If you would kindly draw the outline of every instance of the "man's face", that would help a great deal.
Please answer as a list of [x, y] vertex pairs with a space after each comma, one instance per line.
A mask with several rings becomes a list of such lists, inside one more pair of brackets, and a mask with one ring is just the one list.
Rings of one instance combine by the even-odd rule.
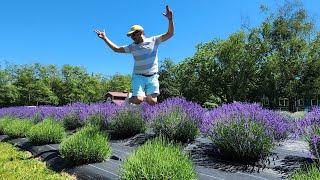
[[142, 31], [136, 31], [132, 33], [130, 37], [131, 37], [134, 42], [139, 43], [141, 42], [142, 38]]

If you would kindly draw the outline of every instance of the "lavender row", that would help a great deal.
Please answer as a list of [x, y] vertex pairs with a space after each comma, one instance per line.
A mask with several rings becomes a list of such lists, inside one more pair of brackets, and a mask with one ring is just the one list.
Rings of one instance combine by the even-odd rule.
[[[238, 102], [230, 104], [225, 104], [210, 111], [195, 103], [187, 101], [183, 98], [171, 98], [154, 106], [146, 104], [141, 104], [141, 115], [146, 122], [151, 122], [161, 114], [168, 113], [173, 107], [178, 107], [185, 113], [186, 113], [190, 120], [195, 121], [202, 133], [207, 133], [212, 126], [219, 121], [237, 121], [241, 119], [249, 119], [257, 121], [263, 124], [268, 134], [273, 136], [277, 139], [283, 138], [289, 129], [288, 120], [277, 112], [265, 109], [258, 104], [240, 103]], [[67, 115], [72, 112], [78, 112], [81, 121], [86, 121], [87, 117], [97, 112], [103, 113], [106, 121], [110, 120], [118, 112], [125, 107], [109, 103], [86, 104], [82, 103], [76, 103], [58, 107], [50, 106], [28, 107], [13, 107], [0, 109], [0, 117], [7, 116], [13, 116], [19, 118], [27, 118], [31, 119], [36, 117], [42, 120], [49, 116], [59, 121], [63, 119]], [[310, 124], [310, 121], [317, 121], [312, 119], [312, 115], [308, 115], [303, 123]], [[311, 112], [314, 114], [316, 113], [320, 114], [318, 111]]]

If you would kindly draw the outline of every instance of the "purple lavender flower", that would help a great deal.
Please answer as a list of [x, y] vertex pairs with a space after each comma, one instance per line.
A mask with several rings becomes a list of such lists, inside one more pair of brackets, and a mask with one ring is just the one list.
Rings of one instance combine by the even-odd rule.
[[303, 137], [308, 141], [311, 153], [317, 158], [319, 159], [320, 142], [320, 107], [314, 107], [311, 112], [310, 112], [302, 119], [297, 121], [297, 131], [301, 138], [302, 137]]
[[273, 111], [262, 108], [259, 104], [254, 104], [237, 102], [230, 104], [225, 104], [208, 112], [204, 118], [201, 130], [204, 133], [209, 133], [209, 131], [213, 126], [219, 122], [238, 121], [246, 120], [247, 121], [256, 121], [262, 124], [265, 128], [266, 133], [274, 138], [278, 140], [282, 139], [287, 136], [288, 125], [285, 119], [279, 114]]
[[194, 139], [198, 133], [198, 129], [201, 127], [205, 114], [207, 110], [202, 108], [201, 106], [195, 103], [190, 102], [183, 98], [176, 97], [167, 99], [161, 103], [151, 106], [145, 103], [141, 104], [142, 111], [142, 115], [145, 121], [150, 124], [156, 134], [161, 134], [172, 140], [178, 140], [176, 141], [186, 142], [194, 140]]
[[297, 134], [299, 134], [299, 136], [306, 136], [310, 137], [314, 134], [314, 130], [313, 132], [312, 127], [316, 126], [320, 126], [320, 107], [314, 107], [311, 112], [310, 112], [302, 119], [297, 120], [296, 123], [297, 130]]
[[72, 103], [74, 104], [70, 104], [63, 106], [59, 107], [51, 106], [26, 107], [26, 106], [15, 107], [3, 108], [0, 109], [0, 117], [8, 116], [12, 116], [17, 118], [26, 119], [32, 119], [35, 117], [39, 118], [41, 121], [46, 118], [51, 117], [58, 121], [61, 121], [65, 116], [75, 112], [75, 111], [79, 113], [80, 119], [83, 123], [87, 120], [88, 116], [96, 112], [101, 112], [106, 118], [107, 119], [113, 116], [121, 107], [114, 104], [108, 103], [97, 103], [89, 105], [88, 104], [80, 103]]
[[311, 142], [315, 145], [319, 142], [320, 138], [318, 135], [313, 135], [311, 139]]
[[146, 103], [141, 104], [142, 110], [142, 115], [145, 121], [147, 122], [151, 122], [155, 119], [161, 114], [165, 113], [169, 113], [173, 108], [177, 107], [183, 112], [187, 114], [189, 118], [196, 122], [197, 124], [201, 125], [207, 111], [207, 110], [203, 108], [199, 105], [195, 103], [188, 101], [184, 98], [179, 97], [175, 97], [173, 98], [169, 98], [162, 102], [153, 106], [151, 106]]

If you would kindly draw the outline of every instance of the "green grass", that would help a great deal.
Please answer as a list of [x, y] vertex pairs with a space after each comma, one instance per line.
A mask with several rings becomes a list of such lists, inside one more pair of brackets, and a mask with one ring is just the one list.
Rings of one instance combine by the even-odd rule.
[[319, 169], [316, 164], [312, 164], [311, 166], [305, 168], [305, 170], [299, 170], [295, 171], [292, 175], [291, 173], [290, 179], [297, 180], [315, 180], [320, 179], [320, 173]]
[[66, 173], [56, 173], [46, 167], [45, 163], [39, 161], [35, 159], [27, 159], [32, 156], [29, 152], [18, 151], [13, 145], [6, 143], [0, 143], [0, 180], [12, 180], [10, 179], [29, 180], [39, 179], [43, 180], [52, 179], [58, 180], [73, 179], [77, 179], [73, 176], [69, 175]]
[[197, 177], [194, 166], [192, 162], [187, 155], [183, 153], [180, 147], [170, 143], [166, 140], [160, 137], [148, 142], [142, 146], [137, 149], [133, 154], [129, 156], [127, 160], [124, 162], [123, 167], [120, 173], [121, 175], [120, 179], [132, 180], [145, 179], [157, 179], [162, 180], [166, 179], [181, 180], [185, 180], [196, 179]]

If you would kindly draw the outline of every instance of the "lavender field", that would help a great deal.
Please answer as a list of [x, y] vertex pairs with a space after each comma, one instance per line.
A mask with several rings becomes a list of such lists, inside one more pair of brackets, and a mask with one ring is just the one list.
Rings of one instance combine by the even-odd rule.
[[[295, 140], [306, 141], [309, 145], [310, 151], [308, 157], [316, 162], [319, 157], [318, 153], [320, 136], [319, 124], [320, 114], [320, 109], [316, 107], [304, 116], [295, 116], [291, 113], [274, 111], [266, 109], [258, 104], [254, 104], [237, 102], [230, 104], [225, 104], [213, 109], [206, 109], [195, 103], [186, 100], [182, 98], [171, 98], [152, 107], [146, 103], [139, 106], [120, 106], [109, 103], [100, 103], [92, 104], [76, 103], [59, 107], [49, 106], [27, 107], [12, 107], [0, 109], [0, 134], [8, 134], [10, 128], [21, 127], [21, 125], [14, 126], [9, 124], [16, 124], [29, 122], [33, 123], [31, 129], [42, 124], [47, 124], [49, 128], [54, 126], [47, 122], [50, 120], [59, 124], [64, 129], [60, 138], [57, 142], [62, 142], [60, 149], [65, 158], [77, 156], [77, 153], [82, 155], [77, 160], [82, 164], [99, 162], [109, 158], [111, 152], [107, 142], [116, 137], [121, 140], [134, 137], [140, 134], [154, 134], [149, 140], [157, 137], [164, 138], [170, 142], [186, 148], [196, 141], [200, 138], [206, 138], [214, 148], [214, 157], [229, 162], [252, 165], [261, 165], [265, 164], [272, 153], [280, 144], [289, 140]], [[98, 144], [93, 143], [92, 147], [101, 145], [102, 150], [90, 149], [96, 153], [103, 152], [101, 157], [97, 159], [93, 158], [92, 155], [88, 155], [88, 160], [81, 160], [84, 156], [82, 151], [87, 148], [89, 152], [90, 147], [81, 147], [72, 146], [72, 141], [76, 142], [72, 136], [78, 133], [81, 140], [76, 143], [78, 145], [85, 141], [88, 135], [80, 135], [83, 129], [87, 129], [85, 134], [89, 132], [104, 132], [106, 139], [100, 139]], [[30, 132], [20, 136], [30, 138]], [[97, 128], [94, 130], [88, 130], [92, 125]], [[141, 142], [138, 146], [142, 146], [147, 140]], [[68, 131], [73, 133], [67, 135], [63, 133]], [[191, 161], [191, 169], [196, 163]], [[286, 177], [293, 172], [286, 172]], [[94, 140], [90, 139], [87, 143], [91, 143]], [[126, 172], [131, 171], [127, 169], [121, 172]], [[79, 147], [80, 151], [73, 150]], [[69, 140], [71, 143], [64, 143]], [[188, 158], [194, 160], [189, 155]], [[171, 164], [176, 164], [172, 160]], [[71, 148], [73, 152], [69, 152]], [[137, 170], [130, 170], [134, 172]]]

